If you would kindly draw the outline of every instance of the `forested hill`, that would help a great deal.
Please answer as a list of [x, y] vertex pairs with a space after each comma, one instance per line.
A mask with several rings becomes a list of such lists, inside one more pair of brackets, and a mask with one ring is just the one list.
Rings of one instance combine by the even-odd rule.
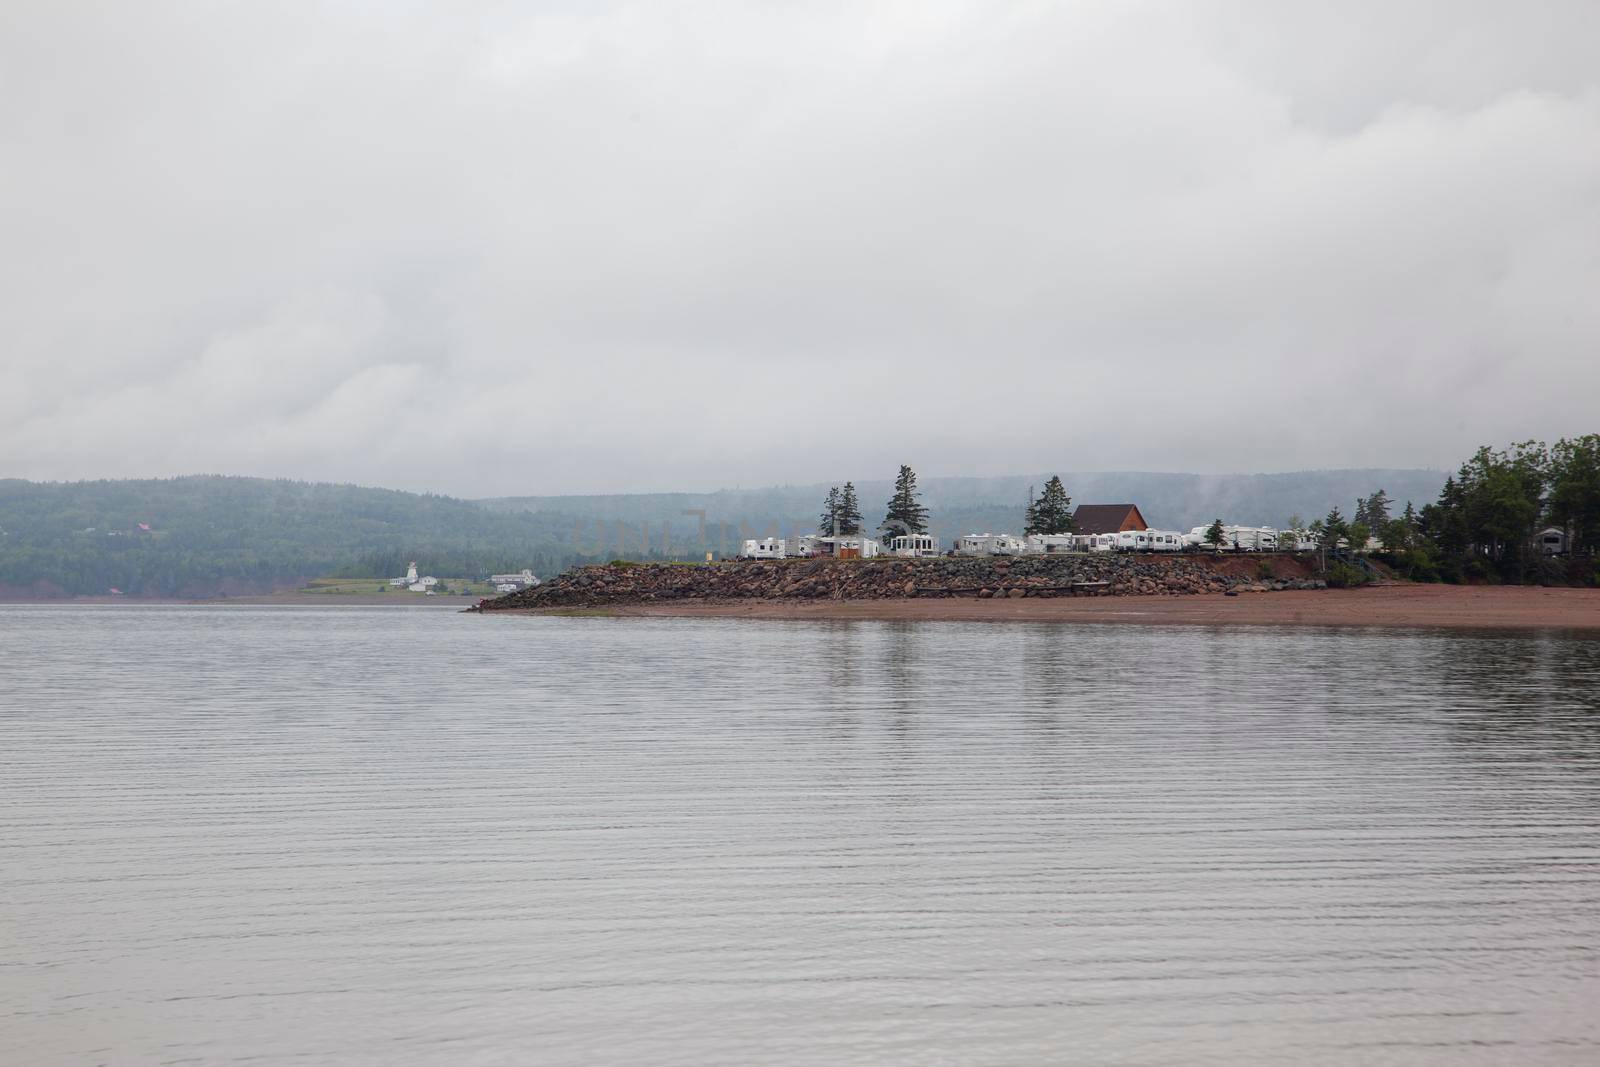
[[413, 558], [429, 573], [464, 577], [527, 567], [549, 574], [575, 561], [561, 546], [572, 542], [576, 519], [556, 513], [526, 514], [497, 513], [459, 499], [370, 488], [236, 477], [199, 476], [174, 479], [53, 483], [0, 480], [0, 596], [103, 595], [114, 587], [131, 596], [204, 596], [272, 591], [324, 574], [399, 575]]
[[[704, 551], [735, 554], [743, 537], [813, 530], [827, 487], [819, 485], [708, 493], [514, 498], [477, 502], [373, 488], [237, 477], [199, 476], [174, 479], [53, 483], [0, 480], [0, 597], [102, 595], [114, 588], [132, 596], [194, 597], [272, 591], [321, 575], [396, 576], [414, 558], [428, 574], [470, 578], [526, 566], [545, 576], [579, 563], [616, 558], [702, 558]], [[1063, 474], [1069, 492], [1077, 503], [1137, 502], [1152, 525], [1183, 530], [1221, 516], [1228, 522], [1281, 525], [1292, 513], [1309, 519], [1383, 488], [1396, 501], [1431, 502], [1444, 482], [1443, 473], [1412, 470], [1347, 470], [1264, 475]], [[922, 483], [934, 533], [946, 541], [973, 531], [1020, 531], [1029, 486], [1042, 487], [1048, 474], [994, 478], [929, 478]], [[888, 481], [857, 482], [864, 519], [874, 526], [892, 489]]]

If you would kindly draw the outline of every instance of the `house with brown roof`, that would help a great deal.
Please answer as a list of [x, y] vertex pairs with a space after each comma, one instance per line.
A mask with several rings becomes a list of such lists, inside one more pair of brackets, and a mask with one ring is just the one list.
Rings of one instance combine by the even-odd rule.
[[1132, 504], [1085, 504], [1077, 506], [1073, 516], [1074, 530], [1077, 534], [1112, 534], [1127, 531], [1143, 531], [1149, 528], [1137, 506]]

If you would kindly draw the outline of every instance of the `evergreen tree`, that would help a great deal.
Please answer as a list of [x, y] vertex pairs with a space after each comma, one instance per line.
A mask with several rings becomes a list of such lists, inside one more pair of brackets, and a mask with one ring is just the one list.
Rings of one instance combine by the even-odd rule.
[[838, 487], [831, 487], [825, 500], [823, 510], [819, 518], [819, 527], [821, 534], [830, 535], [838, 533], [839, 519], [842, 502], [841, 492]]
[[1207, 529], [1205, 535], [1205, 542], [1219, 549], [1223, 546], [1225, 538], [1225, 533], [1222, 520], [1218, 517]]
[[1334, 505], [1323, 521], [1323, 528], [1321, 541], [1324, 548], [1336, 548], [1339, 540], [1347, 536], [1349, 528], [1338, 507]]
[[1390, 520], [1390, 507], [1392, 503], [1385, 490], [1381, 488], [1368, 497], [1365, 503], [1365, 517], [1358, 517], [1358, 521], [1364, 521], [1370, 529], [1377, 530]]
[[856, 535], [862, 532], [862, 519], [855, 489], [852, 482], [846, 482], [839, 498], [839, 507], [837, 515], [837, 532], [842, 535]]
[[1051, 476], [1038, 499], [1031, 502], [1027, 510], [1024, 534], [1067, 534], [1073, 531], [1074, 521], [1070, 510], [1071, 500], [1066, 493], [1059, 476]]
[[916, 477], [909, 465], [901, 465], [895, 483], [894, 492], [888, 503], [885, 518], [881, 526], [891, 537], [906, 534], [926, 533], [928, 512], [917, 500], [919, 493], [916, 487]]
[[1553, 446], [1550, 457], [1549, 519], [1571, 535], [1569, 550], [1575, 552], [1592, 551], [1600, 546], [1600, 435], [1591, 434], [1572, 440], [1562, 439]]

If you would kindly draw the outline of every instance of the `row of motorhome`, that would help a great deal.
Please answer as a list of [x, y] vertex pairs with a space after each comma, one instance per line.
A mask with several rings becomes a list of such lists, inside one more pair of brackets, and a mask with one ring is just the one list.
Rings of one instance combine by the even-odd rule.
[[[1216, 547], [1207, 540], [1208, 526], [1195, 527], [1188, 533], [1150, 529], [1094, 534], [1013, 535], [988, 533], [970, 534], [957, 539], [953, 554], [965, 556], [1016, 556], [1040, 554], [1124, 552], [1148, 552], [1171, 553], [1193, 550], [1260, 552], [1307, 550], [1317, 546], [1302, 533], [1236, 525], [1223, 527], [1223, 543]], [[942, 554], [937, 539], [924, 533], [891, 538], [886, 547], [880, 541], [863, 535], [776, 537], [744, 540], [742, 557], [753, 559], [804, 558], [822, 556], [841, 558], [871, 558], [886, 554], [903, 557], [936, 556]]]

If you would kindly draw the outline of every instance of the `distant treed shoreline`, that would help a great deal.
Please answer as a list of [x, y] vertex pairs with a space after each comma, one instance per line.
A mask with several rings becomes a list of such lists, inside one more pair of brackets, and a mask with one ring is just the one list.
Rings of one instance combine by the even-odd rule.
[[[298, 585], [312, 576], [399, 574], [413, 558], [431, 573], [478, 575], [529, 567], [542, 576], [612, 557], [692, 560], [734, 554], [746, 538], [809, 532], [816, 524], [814, 486], [697, 494], [642, 494], [605, 497], [509, 498], [481, 502], [363, 487], [223, 476], [196, 476], [170, 479], [46, 483], [0, 480], [0, 597], [104, 596], [173, 597], [256, 594]], [[1514, 579], [1530, 562], [1506, 531], [1553, 514], [1542, 497], [1535, 506], [1489, 506], [1505, 496], [1506, 469], [1577, 517], [1577, 545], [1593, 545], [1586, 476], [1594, 438], [1581, 438], [1532, 453], [1481, 452], [1447, 483], [1443, 472], [1408, 470], [1339, 470], [1276, 475], [1062, 474], [1074, 500], [1134, 499], [1157, 526], [1191, 525], [1217, 514], [1278, 526], [1296, 512], [1314, 515], [1385, 485], [1396, 500], [1434, 500], [1442, 483], [1452, 487], [1431, 512], [1424, 508], [1410, 562], [1417, 577]], [[1048, 474], [991, 479], [925, 478], [929, 530], [946, 542], [973, 531], [1019, 530]], [[862, 481], [855, 487], [864, 508], [876, 508], [895, 491], [892, 482]], [[1496, 533], [1486, 552], [1481, 539], [1490, 528]]]

